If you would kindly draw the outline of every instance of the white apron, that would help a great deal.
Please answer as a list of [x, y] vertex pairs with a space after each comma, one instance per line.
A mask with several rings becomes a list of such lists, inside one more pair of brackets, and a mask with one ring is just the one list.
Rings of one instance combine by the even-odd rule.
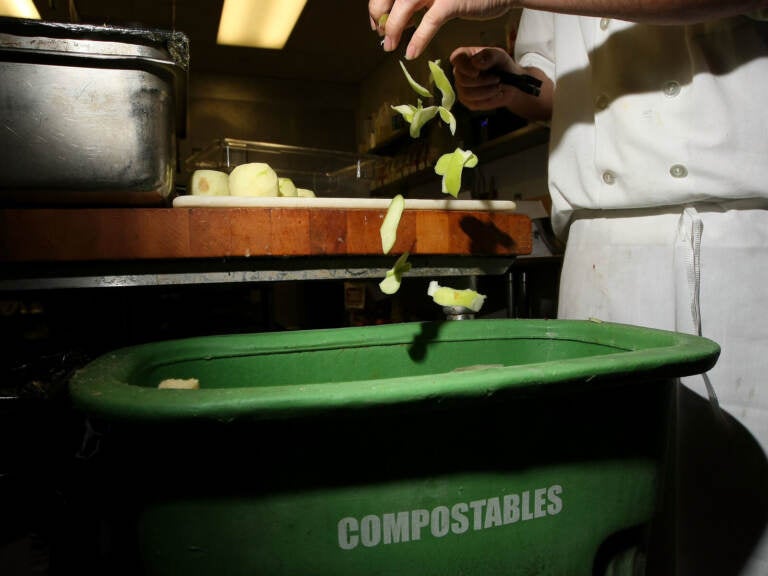
[[[719, 343], [722, 351], [716, 365], [707, 375], [683, 378], [684, 385], [721, 408], [745, 427], [762, 447], [762, 455], [755, 444], [755, 450], [765, 465], [765, 454], [768, 450], [768, 303], [765, 296], [768, 285], [768, 200], [750, 200], [645, 210], [579, 212], [570, 227], [561, 280], [558, 316], [565, 319], [592, 318], [702, 335]], [[768, 538], [764, 533], [762, 542], [740, 575], [768, 576]], [[749, 505], [748, 494], [710, 494], [709, 500], [728, 499], [722, 506]], [[768, 495], [767, 482], [763, 491], [757, 493]]]

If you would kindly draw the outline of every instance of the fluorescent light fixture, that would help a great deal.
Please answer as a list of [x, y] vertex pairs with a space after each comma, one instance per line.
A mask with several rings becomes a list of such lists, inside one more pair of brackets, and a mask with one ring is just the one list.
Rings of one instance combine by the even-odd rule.
[[41, 18], [39, 13], [32, 0], [0, 0], [0, 16], [7, 16], [20, 18], [37, 19]]
[[306, 0], [224, 0], [217, 38], [218, 44], [274, 49], [282, 49], [287, 41], [306, 3]]

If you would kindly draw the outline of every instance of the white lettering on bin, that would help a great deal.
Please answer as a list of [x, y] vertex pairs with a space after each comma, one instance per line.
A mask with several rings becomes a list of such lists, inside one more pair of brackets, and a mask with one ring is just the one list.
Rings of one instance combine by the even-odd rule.
[[489, 498], [438, 506], [430, 510], [418, 509], [394, 513], [368, 514], [359, 519], [354, 517], [343, 517], [337, 524], [339, 549], [352, 550], [361, 545], [368, 548], [382, 545], [399, 544], [421, 540], [423, 535], [430, 535], [434, 538], [443, 538], [450, 534], [461, 535], [470, 531], [480, 531], [557, 515], [563, 511], [563, 487], [557, 484], [547, 487], [524, 491], [519, 494], [506, 494]]
[[364, 547], [373, 547], [378, 545], [381, 541], [381, 522], [379, 517], [374, 515], [368, 515], [363, 517], [360, 524], [360, 540]]
[[451, 517], [453, 521], [451, 525], [451, 531], [455, 534], [463, 534], [469, 529], [469, 522], [466, 514], [468, 510], [468, 505], [462, 502], [453, 505], [451, 509]]
[[384, 544], [407, 542], [409, 541], [409, 513], [407, 512], [389, 513], [385, 513], [382, 518], [383, 520], [383, 540]]

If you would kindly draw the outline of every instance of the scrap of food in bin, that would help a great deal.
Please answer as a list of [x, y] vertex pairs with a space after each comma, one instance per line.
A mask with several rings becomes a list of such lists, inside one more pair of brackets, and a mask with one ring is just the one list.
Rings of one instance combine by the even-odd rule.
[[266, 163], [246, 163], [235, 167], [229, 176], [230, 195], [237, 196], [275, 197], [279, 194], [278, 178], [276, 172]]
[[224, 196], [229, 195], [229, 175], [225, 172], [213, 170], [197, 170], [193, 172], [191, 180], [191, 194], [203, 196]]
[[452, 372], [465, 372], [485, 370], [501, 368], [505, 366], [502, 364], [477, 364], [473, 365], [458, 367], [452, 370]]
[[397, 260], [394, 265], [393, 268], [387, 271], [384, 279], [378, 284], [382, 292], [389, 295], [395, 294], [399, 290], [401, 283], [402, 275], [411, 269], [411, 263], [407, 262], [409, 254], [408, 252], [404, 252]]
[[284, 197], [295, 197], [298, 195], [297, 188], [291, 179], [286, 177], [278, 177], [278, 192], [279, 196]]
[[174, 378], [169, 378], [161, 381], [158, 385], [158, 389], [167, 389], [188, 390], [199, 389], [200, 385], [199, 380], [195, 378], [184, 379]]
[[388, 254], [395, 242], [397, 237], [397, 230], [404, 208], [405, 203], [402, 195], [398, 194], [391, 200], [385, 216], [380, 227], [380, 234], [382, 245], [382, 250], [384, 254]]
[[461, 188], [462, 171], [465, 167], [470, 168], [477, 166], [478, 162], [477, 156], [470, 151], [465, 151], [460, 148], [456, 148], [454, 152], [442, 155], [438, 160], [435, 166], [435, 173], [443, 176], [442, 183], [442, 192], [457, 198]]
[[316, 195], [313, 190], [302, 188], [297, 188], [297, 196], [303, 198], [312, 198], [316, 197]]
[[428, 287], [427, 293], [433, 300], [437, 304], [441, 306], [454, 306], [466, 308], [474, 312], [478, 312], [484, 303], [486, 296], [479, 293], [471, 289], [456, 289], [445, 286], [440, 286], [437, 281], [431, 281]]

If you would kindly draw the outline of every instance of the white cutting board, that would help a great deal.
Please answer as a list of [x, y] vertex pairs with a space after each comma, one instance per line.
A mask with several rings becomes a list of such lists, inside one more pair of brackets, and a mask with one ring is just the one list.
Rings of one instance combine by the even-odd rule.
[[[345, 198], [323, 197], [310, 198], [290, 197], [251, 197], [229, 196], [204, 196], [187, 195], [176, 197], [173, 201], [173, 206], [181, 208], [204, 207], [292, 208], [374, 209], [386, 210], [391, 202], [389, 198]], [[405, 199], [405, 209], [424, 210], [454, 210], [500, 212], [509, 212], [516, 211], [517, 206], [514, 201], [502, 200], [464, 200], [448, 198], [444, 199]]]

